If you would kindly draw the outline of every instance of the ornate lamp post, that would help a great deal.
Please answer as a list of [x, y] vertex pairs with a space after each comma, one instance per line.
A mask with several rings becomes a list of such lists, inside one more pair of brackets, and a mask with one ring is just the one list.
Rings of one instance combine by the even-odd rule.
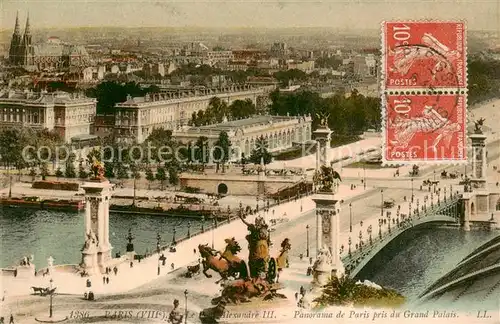
[[411, 202], [415, 201], [414, 200], [414, 188], [413, 184], [414, 180], [415, 179], [411, 178]]
[[379, 238], [382, 239], [382, 234], [381, 230], [382, 224], [383, 223], [382, 219], [379, 219]]
[[384, 215], [384, 202], [383, 193], [383, 189], [381, 189], [381, 217], [385, 216]]
[[398, 206], [398, 208], [396, 212], [396, 222], [399, 227], [400, 217], [400, 209], [399, 207], [401, 206]]
[[50, 285], [49, 287], [50, 291], [50, 297], [49, 314], [49, 318], [52, 318], [53, 316], [53, 296], [54, 292], [52, 291], [53, 281], [52, 276], [49, 281]]
[[367, 227], [367, 232], [369, 236], [369, 240], [371, 246], [373, 242], [372, 241], [372, 225], [369, 225], [368, 229]]
[[308, 259], [310, 254], [309, 243], [309, 227], [310, 229], [309, 225], [306, 225], [306, 244], [307, 242], [306, 251], [306, 256]]
[[362, 251], [362, 247], [363, 243], [362, 239], [363, 235], [362, 236], [362, 231], [360, 230], [359, 234], [359, 238], [360, 242], [359, 243], [359, 247], [360, 251]]
[[416, 200], [417, 210], [417, 217], [420, 217], [419, 201], [419, 199]]
[[453, 195], [452, 184], [450, 184], [450, 200], [453, 199]]
[[363, 170], [364, 176], [363, 175], [364, 181], [363, 180], [364, 190], [366, 190], [366, 170], [365, 166], [363, 166]]
[[349, 231], [352, 232], [352, 205], [353, 204], [349, 203], [349, 211], [350, 215], [349, 220]]
[[388, 229], [389, 235], [391, 232], [391, 225], [390, 227], [391, 220], [391, 216], [390, 212], [387, 212], [387, 217]]
[[437, 203], [439, 206], [440, 202], [440, 192], [441, 192], [439, 187], [439, 190], [437, 192]]
[[176, 228], [174, 225], [173, 229], [173, 233], [172, 244], [174, 244], [175, 246], [176, 242]]
[[409, 216], [411, 219], [412, 215], [412, 204], [413, 203], [409, 202]]
[[350, 257], [352, 254], [351, 248], [352, 242], [351, 238], [349, 235], [348, 242], [348, 253]]
[[189, 221], [188, 220], [187, 227], [187, 237], [189, 238], [191, 237], [190, 230], [191, 226], [191, 222]]
[[447, 200], [447, 188], [446, 187], [442, 188], [444, 189], [443, 192], [444, 192], [443, 197], [445, 204]]
[[187, 300], [188, 293], [187, 288], [184, 292], [185, 300], [185, 310], [184, 319], [184, 323], [187, 324], [188, 310]]
[[434, 206], [434, 200], [433, 202], [434, 196], [434, 192], [431, 192], [431, 199], [430, 197], [431, 201], [431, 208], [435, 207]]

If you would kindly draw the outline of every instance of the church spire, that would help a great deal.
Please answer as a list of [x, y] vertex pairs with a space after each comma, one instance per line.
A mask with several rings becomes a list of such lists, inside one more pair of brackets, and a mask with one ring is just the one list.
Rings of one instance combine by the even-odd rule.
[[20, 35], [20, 31], [19, 18], [19, 12], [17, 12], [16, 17], [15, 25], [14, 34], [16, 35]]
[[25, 34], [30, 34], [30, 26], [29, 17], [29, 13], [28, 11], [27, 17], [25, 30]]

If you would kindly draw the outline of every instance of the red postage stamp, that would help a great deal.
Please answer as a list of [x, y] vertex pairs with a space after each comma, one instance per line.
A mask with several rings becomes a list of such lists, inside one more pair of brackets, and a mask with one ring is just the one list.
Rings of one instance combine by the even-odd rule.
[[384, 89], [431, 88], [465, 88], [467, 79], [466, 72], [466, 27], [464, 22], [383, 22], [382, 51], [383, 59]]
[[467, 157], [466, 150], [466, 95], [440, 95], [436, 94], [422, 95], [389, 95], [385, 96], [386, 114], [385, 141], [384, 160], [389, 163], [437, 162], [435, 161], [448, 162], [453, 161], [457, 162], [466, 161]]

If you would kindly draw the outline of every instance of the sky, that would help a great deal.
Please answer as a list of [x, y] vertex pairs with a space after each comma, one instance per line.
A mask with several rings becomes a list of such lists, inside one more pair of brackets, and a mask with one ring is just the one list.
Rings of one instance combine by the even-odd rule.
[[341, 29], [377, 29], [382, 20], [407, 19], [465, 19], [471, 30], [487, 30], [500, 31], [500, 0], [393, 0], [389, 1], [379, 0], [325, 0], [321, 1], [307, 0], [227, 0], [223, 1], [211, 0], [72, 0], [0, 0], [1, 20], [1, 30], [13, 29], [17, 10], [23, 26], [28, 10], [32, 28], [59, 27], [117, 26], [142, 27], [273, 27], [331, 27]]

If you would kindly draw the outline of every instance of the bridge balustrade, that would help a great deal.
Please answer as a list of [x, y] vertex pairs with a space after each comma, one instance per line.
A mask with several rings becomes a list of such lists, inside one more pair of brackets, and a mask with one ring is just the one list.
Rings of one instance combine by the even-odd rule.
[[[390, 218], [387, 224], [387, 231], [382, 231], [383, 225], [379, 227], [379, 234], [374, 237], [370, 234], [368, 242], [366, 243], [360, 240], [360, 244], [356, 244], [357, 248], [353, 251], [351, 249], [351, 237], [349, 237], [349, 249], [347, 255], [341, 258], [348, 273], [352, 272], [362, 262], [365, 257], [369, 256], [374, 249], [378, 248], [378, 245], [382, 243], [388, 242], [409, 228], [414, 227], [414, 219], [421, 219], [432, 216], [442, 214], [452, 217], [458, 221], [458, 204], [460, 196], [457, 192], [446, 201], [443, 201], [439, 204], [433, 204], [428, 208], [424, 205], [422, 206], [423, 212], [419, 214], [418, 209], [406, 218], [401, 214], [402, 221], [399, 220], [400, 216], [398, 208], [396, 222], [397, 224], [396, 229], [391, 231], [390, 222]], [[341, 254], [344, 252], [342, 245]], [[411, 215], [417, 215], [415, 217]]]

